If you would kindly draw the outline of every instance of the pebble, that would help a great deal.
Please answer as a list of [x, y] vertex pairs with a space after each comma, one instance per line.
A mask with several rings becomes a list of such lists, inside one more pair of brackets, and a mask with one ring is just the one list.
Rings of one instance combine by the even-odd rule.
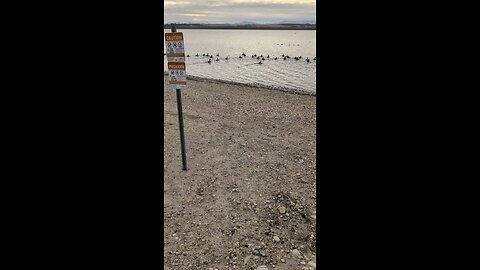
[[267, 266], [263, 265], [259, 266], [258, 266], [256, 270], [268, 270]]
[[274, 236], [274, 238], [273, 238], [275, 242], [280, 242], [280, 238], [278, 236]]
[[278, 209], [280, 213], [281, 214], [285, 214], [286, 212], [286, 208], [282, 206], [283, 207], [279, 207], [279, 209]]
[[296, 250], [298, 249], [293, 249], [295, 250], [291, 250], [293, 251], [291, 252], [294, 257], [302, 256], [301, 255], [300, 251]]

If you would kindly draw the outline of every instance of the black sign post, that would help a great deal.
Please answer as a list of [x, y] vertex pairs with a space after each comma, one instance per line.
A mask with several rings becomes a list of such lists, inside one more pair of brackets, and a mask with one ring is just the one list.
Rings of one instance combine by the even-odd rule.
[[[187, 161], [186, 154], [185, 139], [184, 130], [183, 111], [182, 104], [181, 89], [178, 87], [176, 87], [177, 106], [178, 112], [179, 122], [180, 138], [181, 144], [182, 164], [182, 168], [185, 172], [187, 169]], [[176, 26], [173, 22], [171, 25], [171, 31], [172, 33], [176, 32]]]

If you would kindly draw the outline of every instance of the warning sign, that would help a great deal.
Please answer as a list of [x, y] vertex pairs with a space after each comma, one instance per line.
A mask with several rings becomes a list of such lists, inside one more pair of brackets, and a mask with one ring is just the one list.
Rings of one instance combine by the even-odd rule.
[[185, 64], [184, 62], [169, 62], [168, 65], [169, 79], [170, 79], [169, 83], [177, 89], [182, 89], [186, 87], [187, 82], [187, 78]]
[[181, 32], [175, 32], [171, 33], [165, 33], [166, 48], [167, 60], [169, 62], [185, 62], [185, 51], [184, 46], [183, 33]]

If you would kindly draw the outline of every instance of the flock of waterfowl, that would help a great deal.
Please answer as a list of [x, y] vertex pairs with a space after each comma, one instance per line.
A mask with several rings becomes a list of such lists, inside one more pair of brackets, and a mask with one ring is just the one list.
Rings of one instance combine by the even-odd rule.
[[[262, 60], [263, 61], [270, 60], [274, 60], [274, 61], [278, 60], [282, 58], [285, 60], [290, 59], [289, 55], [282, 54], [281, 57], [270, 57], [270, 55], [263, 56], [263, 55], [252, 54], [250, 57], [261, 61], [255, 64], [263, 64]], [[213, 54], [205, 53], [204, 53], [200, 56], [198, 53], [193, 56], [195, 57], [208, 57], [208, 61], [205, 63], [212, 63], [212, 59], [214, 58]], [[221, 61], [220, 55], [218, 52], [216, 55], [216, 60], [213, 60], [217, 62]], [[243, 53], [237, 57], [240, 59], [242, 59], [247, 57], [246, 53]], [[296, 60], [297, 61], [302, 60], [302, 56], [296, 56], [292, 58]], [[309, 64], [312, 60], [310, 60], [307, 56], [304, 60]], [[226, 58], [222, 58], [225, 60], [229, 60], [229, 56], [224, 57]], [[316, 61], [316, 57], [315, 56], [312, 61]], [[191, 57], [188, 53], [186, 57]]]

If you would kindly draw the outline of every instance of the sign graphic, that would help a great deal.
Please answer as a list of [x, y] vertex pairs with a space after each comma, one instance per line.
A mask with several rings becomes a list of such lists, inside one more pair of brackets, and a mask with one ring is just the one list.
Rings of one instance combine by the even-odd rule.
[[167, 60], [169, 62], [185, 62], [185, 51], [184, 46], [183, 33], [181, 32], [175, 32], [171, 33], [165, 33], [166, 48]]
[[185, 63], [183, 62], [169, 62], [168, 64], [169, 76], [170, 82], [169, 80], [170, 85], [174, 86], [177, 89], [182, 89], [186, 87], [187, 81], [187, 77]]

